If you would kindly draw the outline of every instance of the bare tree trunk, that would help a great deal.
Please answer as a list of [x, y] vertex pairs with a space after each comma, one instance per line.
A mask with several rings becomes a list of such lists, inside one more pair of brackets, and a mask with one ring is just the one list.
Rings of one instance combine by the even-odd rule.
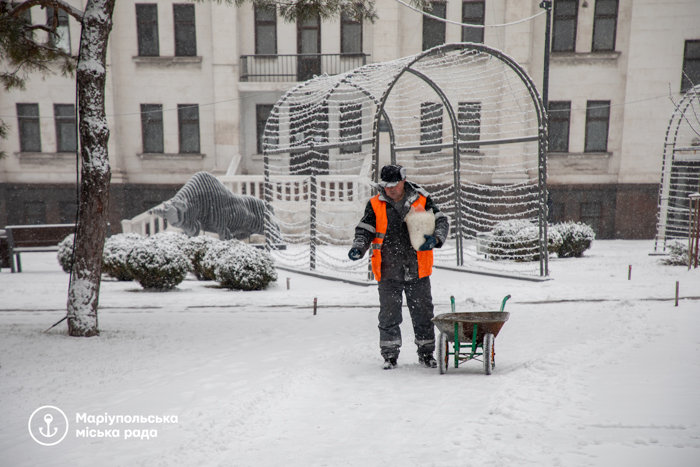
[[67, 314], [69, 335], [89, 337], [99, 334], [97, 317], [102, 263], [102, 254], [106, 234], [111, 173], [108, 157], [108, 146], [109, 132], [105, 112], [106, 55], [109, 35], [112, 27], [112, 17], [115, 0], [88, 0], [83, 17], [79, 57], [77, 67], [77, 78], [81, 159], [81, 177], [78, 221], [75, 245], [75, 256], [68, 293]]

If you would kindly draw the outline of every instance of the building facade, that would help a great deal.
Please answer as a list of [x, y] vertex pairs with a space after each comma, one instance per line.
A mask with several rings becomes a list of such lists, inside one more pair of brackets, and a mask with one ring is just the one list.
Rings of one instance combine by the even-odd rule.
[[[451, 21], [446, 23], [421, 14], [396, 1], [377, 0], [377, 21], [357, 22], [343, 14], [332, 20], [309, 19], [302, 22], [285, 22], [276, 11], [245, 4], [238, 8], [214, 2], [191, 3], [163, 0], [155, 2], [121, 0], [116, 4], [108, 54], [107, 113], [111, 132], [109, 150], [112, 173], [110, 220], [112, 227], [170, 198], [195, 172], [203, 170], [218, 175], [262, 175], [262, 137], [266, 119], [275, 102], [290, 88], [319, 73], [337, 74], [365, 64], [393, 60], [448, 42], [482, 42], [514, 58], [543, 90], [545, 14], [520, 22], [543, 11], [538, 1], [500, 0], [434, 2], [430, 14]], [[549, 70], [549, 133], [548, 178], [553, 220], [581, 220], [593, 226], [599, 238], [652, 238], [655, 232], [657, 199], [666, 128], [683, 90], [700, 82], [700, 1], [661, 2], [650, 0], [555, 0], [552, 15], [552, 37]], [[0, 148], [8, 155], [0, 160], [0, 224], [73, 222], [76, 210], [75, 79], [57, 74], [30, 76], [25, 89], [0, 94], [0, 117], [9, 127], [8, 139], [0, 140]], [[77, 55], [81, 28], [73, 19], [60, 16], [58, 44]], [[35, 6], [29, 11], [34, 23], [46, 20], [47, 11]], [[486, 28], [467, 28], [454, 23], [485, 24]]]

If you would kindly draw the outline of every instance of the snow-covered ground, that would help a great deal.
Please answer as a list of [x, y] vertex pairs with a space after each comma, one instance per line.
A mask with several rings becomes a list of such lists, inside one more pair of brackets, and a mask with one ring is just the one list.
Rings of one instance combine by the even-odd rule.
[[[219, 289], [211, 283], [188, 279], [172, 293], [144, 292], [136, 283], [102, 282], [99, 338], [67, 338], [64, 322], [49, 332], [42, 332], [64, 316], [68, 278], [51, 253], [23, 255], [23, 274], [0, 272], [0, 466], [432, 466], [700, 466], [700, 271], [660, 265], [649, 241], [596, 241], [583, 259], [553, 259], [550, 264], [553, 280], [537, 283], [438, 270], [432, 277], [436, 314], [449, 312], [449, 296], [456, 296], [457, 311], [497, 310], [504, 295], [513, 295], [506, 308], [512, 315], [496, 339], [497, 365], [493, 375], [483, 375], [481, 363], [469, 362], [444, 374], [418, 366], [408, 312], [404, 311], [404, 345], [397, 369], [383, 372], [378, 347], [376, 287], [361, 287], [280, 271], [279, 280], [264, 292], [238, 292]], [[33, 411], [48, 404], [64, 411], [69, 423], [66, 439], [54, 446], [41, 446], [30, 437], [28, 422]], [[55, 417], [51, 423], [34, 418], [31, 430], [64, 428]], [[674, 307], [676, 280], [680, 285], [680, 304]], [[312, 314], [314, 296], [318, 299], [318, 315]]]

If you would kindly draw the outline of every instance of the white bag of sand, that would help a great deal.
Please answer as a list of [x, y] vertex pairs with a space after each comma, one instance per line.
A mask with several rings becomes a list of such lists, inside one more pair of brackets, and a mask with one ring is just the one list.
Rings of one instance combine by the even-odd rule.
[[432, 210], [428, 211], [421, 207], [416, 208], [412, 207], [410, 211], [406, 216], [404, 220], [407, 226], [411, 244], [416, 251], [425, 243], [425, 235], [433, 235], [435, 228], [435, 216]]

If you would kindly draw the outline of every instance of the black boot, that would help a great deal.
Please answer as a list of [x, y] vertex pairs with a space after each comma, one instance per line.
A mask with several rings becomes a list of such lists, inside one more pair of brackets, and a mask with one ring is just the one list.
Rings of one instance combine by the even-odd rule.
[[436, 368], [437, 366], [437, 362], [432, 353], [428, 354], [419, 354], [419, 362], [423, 364], [425, 367], [430, 368]]
[[390, 358], [385, 358], [383, 369], [387, 370], [395, 368], [397, 365], [397, 358], [389, 357]]

